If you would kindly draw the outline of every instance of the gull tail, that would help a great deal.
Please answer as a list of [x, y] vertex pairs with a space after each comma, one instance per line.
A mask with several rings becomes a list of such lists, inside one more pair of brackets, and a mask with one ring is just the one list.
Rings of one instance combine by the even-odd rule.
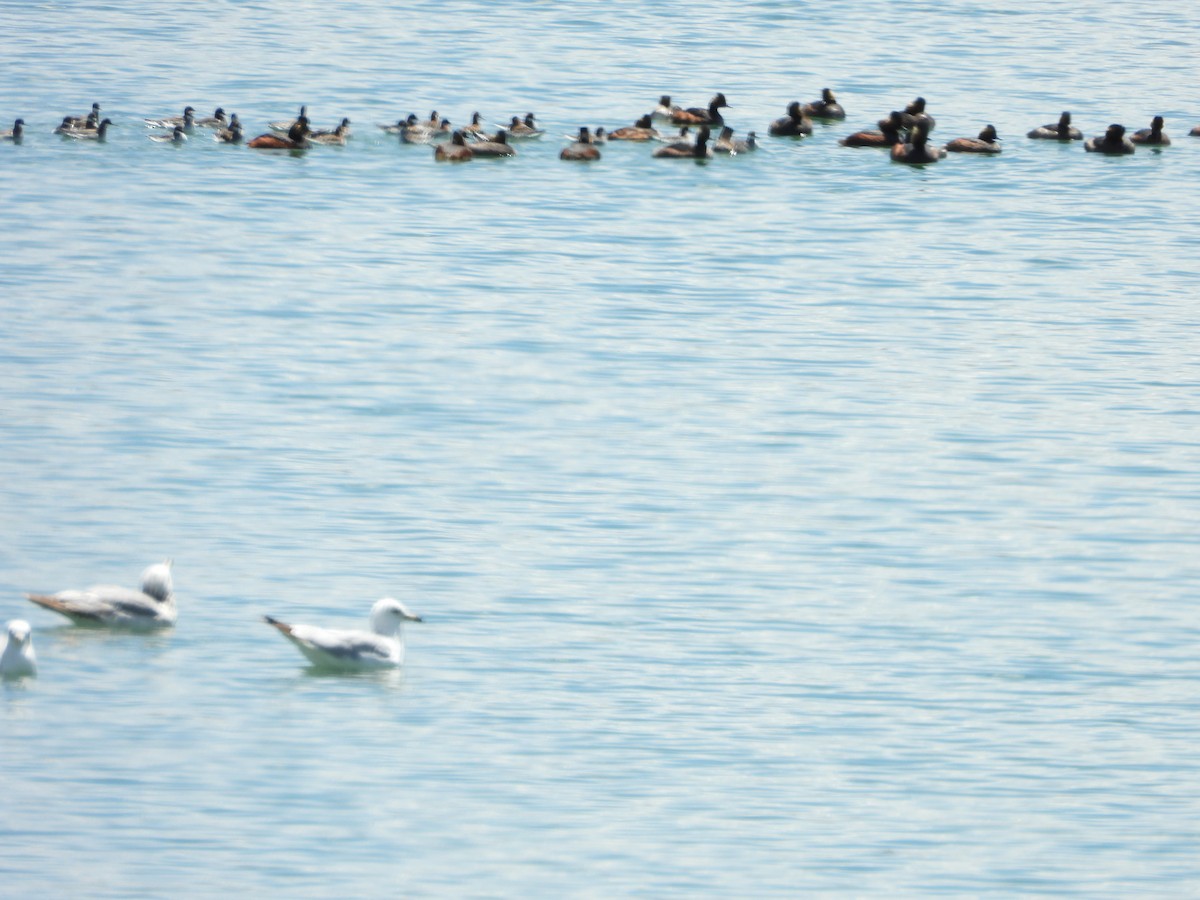
[[26, 597], [32, 602], [43, 607], [67, 616], [74, 620], [100, 621], [100, 616], [93, 613], [84, 612], [74, 607], [70, 604], [51, 595], [46, 595], [27, 593]]

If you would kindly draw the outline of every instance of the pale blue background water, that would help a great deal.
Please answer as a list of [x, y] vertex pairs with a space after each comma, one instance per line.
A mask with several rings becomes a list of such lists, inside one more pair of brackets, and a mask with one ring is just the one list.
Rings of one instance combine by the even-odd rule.
[[[0, 3], [0, 125], [30, 123], [24, 147], [0, 147], [0, 525], [0, 616], [33, 622], [41, 677], [0, 690], [0, 878], [5, 896], [391, 896], [1200, 895], [1200, 585], [1196, 226], [1200, 107], [1193, 55], [1200, 16], [1184, 4], [1027, 2], [823, 3], [323, 4]], [[646, 147], [610, 145], [591, 168], [559, 163], [560, 136], [584, 124], [627, 125], [666, 92], [689, 106], [727, 93], [730, 124], [765, 136], [761, 153], [700, 166], [649, 160]], [[258, 616], [352, 625], [381, 594], [400, 595], [428, 620], [409, 629], [409, 663], [398, 677], [320, 678]], [[144, 565], [173, 556], [182, 617], [174, 632], [147, 638], [77, 630], [25, 602], [22, 592], [135, 580]], [[238, 111], [252, 135], [306, 103], [319, 126], [354, 119], [352, 145], [291, 158], [195, 141], [180, 149], [150, 144], [139, 120], [190, 105]], [[533, 109], [550, 132], [512, 161], [445, 168], [373, 127], [433, 108], [463, 123], [476, 108], [496, 122]], [[913, 170], [835, 143], [921, 93], [946, 139], [996, 124], [1005, 154]], [[1066, 108], [1088, 134], [1165, 115], [1176, 146], [1112, 161], [1021, 137]], [[800, 144], [765, 139], [766, 123], [827, 85], [839, 92], [850, 118]], [[63, 144], [49, 129], [98, 100], [118, 124], [106, 147]]]

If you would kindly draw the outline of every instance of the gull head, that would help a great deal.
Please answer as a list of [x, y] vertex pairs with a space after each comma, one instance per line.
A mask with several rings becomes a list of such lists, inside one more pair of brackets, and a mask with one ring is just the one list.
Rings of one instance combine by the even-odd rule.
[[379, 600], [373, 605], [370, 615], [370, 622], [373, 630], [380, 634], [394, 634], [405, 621], [419, 622], [424, 621], [397, 598], [386, 597]]
[[9, 641], [18, 645], [24, 645], [29, 641], [31, 633], [31, 627], [29, 623], [24, 620], [17, 619], [7, 622], [7, 631]]
[[141, 590], [147, 595], [161, 602], [165, 602], [171, 595], [173, 591], [173, 583], [171, 574], [172, 560], [168, 559], [161, 563], [150, 566], [144, 570], [141, 576]]

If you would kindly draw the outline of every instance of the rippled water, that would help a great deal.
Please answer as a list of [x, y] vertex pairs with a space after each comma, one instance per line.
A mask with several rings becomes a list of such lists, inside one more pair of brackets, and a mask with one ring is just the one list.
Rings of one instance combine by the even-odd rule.
[[[1200, 894], [1197, 353], [1196, 121], [1195, 11], [1145, 1], [1088, 11], [1064, 2], [512, 4], [263, 3], [0, 4], [0, 128], [26, 118], [26, 144], [0, 147], [0, 374], [0, 613], [32, 621], [41, 675], [0, 689], [0, 879], [11, 896], [470, 896], [1038, 894], [1180, 896]], [[557, 151], [578, 125], [628, 125], [666, 92], [688, 106], [725, 91], [730, 125], [762, 135], [760, 152], [701, 165], [651, 160], [645, 147], [608, 145], [592, 167], [558, 162]], [[379, 595], [400, 595], [427, 620], [408, 629], [408, 665], [393, 677], [320, 677], [258, 617], [355, 625]], [[182, 617], [171, 634], [142, 637], [75, 629], [24, 601], [22, 592], [135, 580], [143, 565], [173, 556]], [[238, 111], [252, 135], [306, 103], [318, 126], [353, 119], [352, 143], [291, 158], [195, 140], [180, 148], [151, 144], [139, 120], [190, 105]], [[456, 122], [536, 111], [549, 133], [508, 161], [435, 166], [426, 147], [400, 146], [373, 126], [436, 108]], [[835, 141], [922, 94], [946, 139], [996, 124], [1005, 153], [914, 170]], [[1022, 137], [1066, 108], [1087, 134], [1164, 115], [1175, 146], [1109, 160]], [[799, 144], [765, 137], [767, 122], [830, 85], [850, 115]], [[50, 128], [98, 100], [117, 125], [105, 147], [61, 143]]]

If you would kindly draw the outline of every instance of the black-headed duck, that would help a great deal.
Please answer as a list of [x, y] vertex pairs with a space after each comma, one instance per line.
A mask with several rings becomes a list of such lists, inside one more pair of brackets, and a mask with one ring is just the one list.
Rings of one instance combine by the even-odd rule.
[[509, 125], [505, 127], [509, 137], [515, 139], [529, 139], [541, 137], [545, 130], [538, 128], [533, 113], [528, 113], [523, 120], [520, 116], [512, 116]]
[[595, 161], [601, 158], [600, 152], [593, 142], [593, 138], [588, 127], [580, 127], [578, 137], [574, 143], [562, 149], [560, 156], [560, 160], [579, 161]]
[[730, 108], [723, 93], [717, 93], [710, 102], [707, 109], [695, 108], [689, 108], [685, 110], [674, 110], [669, 118], [674, 124], [681, 125], [721, 125], [724, 121], [720, 110], [724, 108]]
[[845, 120], [845, 113], [843, 108], [836, 98], [832, 90], [826, 87], [822, 91], [822, 96], [820, 100], [809, 103], [804, 106], [805, 113], [811, 118], [827, 120]]
[[652, 114], [647, 114], [638, 119], [633, 126], [626, 126], [615, 129], [608, 134], [609, 139], [621, 141], [633, 141], [637, 142], [653, 140], [659, 136], [659, 132], [652, 125]]
[[86, 129], [79, 129], [62, 132], [66, 136], [78, 140], [92, 140], [100, 142], [106, 142], [106, 134], [108, 127], [113, 125], [112, 119], [104, 118], [99, 122], [94, 130]]
[[86, 114], [78, 116], [66, 116], [63, 120], [63, 124], [77, 129], [87, 127], [90, 120], [91, 123], [90, 127], [95, 129], [99, 121], [101, 109], [99, 102], [92, 104], [91, 110]]
[[1169, 138], [1163, 131], [1165, 122], [1162, 116], [1155, 116], [1152, 120], [1150, 128], [1140, 129], [1130, 136], [1131, 141], [1136, 144], [1155, 146], [1169, 146], [1171, 142]]
[[712, 150], [708, 146], [710, 135], [710, 129], [707, 125], [703, 125], [699, 128], [695, 143], [683, 141], [666, 145], [655, 150], [652, 154], [654, 158], [683, 158], [706, 159], [712, 158]]
[[273, 132], [260, 135], [247, 143], [248, 147], [256, 149], [270, 149], [301, 150], [306, 149], [310, 146], [308, 141], [309, 127], [307, 118], [302, 116], [292, 124], [286, 136]]
[[842, 146], [853, 147], [869, 147], [889, 149], [896, 144], [904, 142], [906, 128], [903, 123], [903, 112], [894, 109], [887, 118], [878, 121], [878, 130], [856, 132], [838, 141]]
[[724, 125], [720, 134], [713, 144], [712, 148], [714, 153], [732, 155], [750, 152], [757, 150], [756, 133], [752, 131], [748, 132], [746, 140], [735, 139], [733, 128]]
[[215, 130], [223, 129], [229, 127], [227, 116], [223, 108], [217, 106], [212, 116], [207, 116], [196, 119], [194, 124], [198, 127], [209, 128]]
[[926, 101], [924, 97], [917, 97], [904, 108], [903, 115], [903, 123], [906, 128], [911, 129], [924, 125], [927, 135], [936, 127], [936, 121], [926, 110]]
[[187, 135], [183, 125], [177, 125], [168, 133], [164, 133], [152, 134], [148, 136], [151, 141], [161, 143], [182, 144], [187, 141]]
[[309, 140], [315, 143], [334, 146], [344, 146], [349, 135], [351, 122], [348, 118], [343, 118], [341, 122], [334, 130], [315, 130], [310, 132], [308, 136]]
[[242, 143], [244, 138], [242, 126], [236, 113], [230, 115], [228, 127], [217, 131], [215, 135], [215, 141], [223, 143], [238, 144]]
[[23, 135], [25, 122], [23, 118], [17, 118], [11, 130], [0, 131], [0, 141], [9, 142], [19, 144], [23, 142]]
[[434, 160], [450, 162], [463, 162], [470, 161], [474, 155], [472, 148], [467, 146], [462, 130], [457, 130], [452, 135], [451, 140], [447, 143], [442, 143], [436, 146], [434, 153]]
[[470, 123], [461, 129], [464, 135], [481, 135], [485, 132], [485, 127], [483, 123], [483, 119], [480, 112], [476, 111], [472, 113]]
[[1031, 139], [1066, 141], [1083, 140], [1082, 132], [1071, 124], [1071, 115], [1070, 111], [1064, 111], [1057, 123], [1050, 123], [1035, 128], [1027, 133], [1027, 137]]
[[912, 130], [906, 143], [899, 143], [893, 146], [891, 152], [892, 161], [914, 165], [922, 165], [930, 163], [935, 163], [946, 156], [946, 151], [939, 147], [932, 147], [928, 145], [929, 128], [923, 123], [918, 125]]
[[517, 155], [515, 149], [508, 141], [508, 133], [502, 129], [490, 140], [478, 141], [470, 145], [473, 155], [477, 157], [509, 157]]
[[956, 138], [945, 145], [945, 150], [952, 152], [987, 154], [997, 154], [1001, 152], [1001, 148], [996, 130], [993, 125], [989, 124], [981, 130], [976, 138]]
[[311, 123], [307, 116], [307, 109], [306, 105], [301, 105], [297, 118], [290, 120], [279, 120], [268, 123], [268, 128], [272, 131], [279, 133], [286, 134], [290, 133], [291, 129], [302, 120], [306, 126]]
[[650, 115], [652, 119], [669, 120], [675, 112], [682, 111], [680, 107], [672, 105], [670, 95], [662, 95], [657, 105]]
[[812, 122], [805, 113], [803, 105], [797, 101], [792, 101], [787, 108], [787, 115], [772, 122], [768, 130], [770, 135], [777, 136], [796, 136], [800, 137], [812, 134], [813, 130]]
[[151, 127], [167, 129], [173, 129], [177, 126], [183, 127], [186, 133], [192, 133], [195, 125], [195, 109], [191, 106], [186, 106], [181, 115], [152, 119], [144, 119], [145, 123]]
[[1133, 154], [1135, 150], [1134, 144], [1126, 134], [1126, 129], [1121, 124], [1111, 124], [1103, 136], [1096, 136], [1086, 140], [1084, 145], [1085, 151], [1111, 155], [1122, 155]]

